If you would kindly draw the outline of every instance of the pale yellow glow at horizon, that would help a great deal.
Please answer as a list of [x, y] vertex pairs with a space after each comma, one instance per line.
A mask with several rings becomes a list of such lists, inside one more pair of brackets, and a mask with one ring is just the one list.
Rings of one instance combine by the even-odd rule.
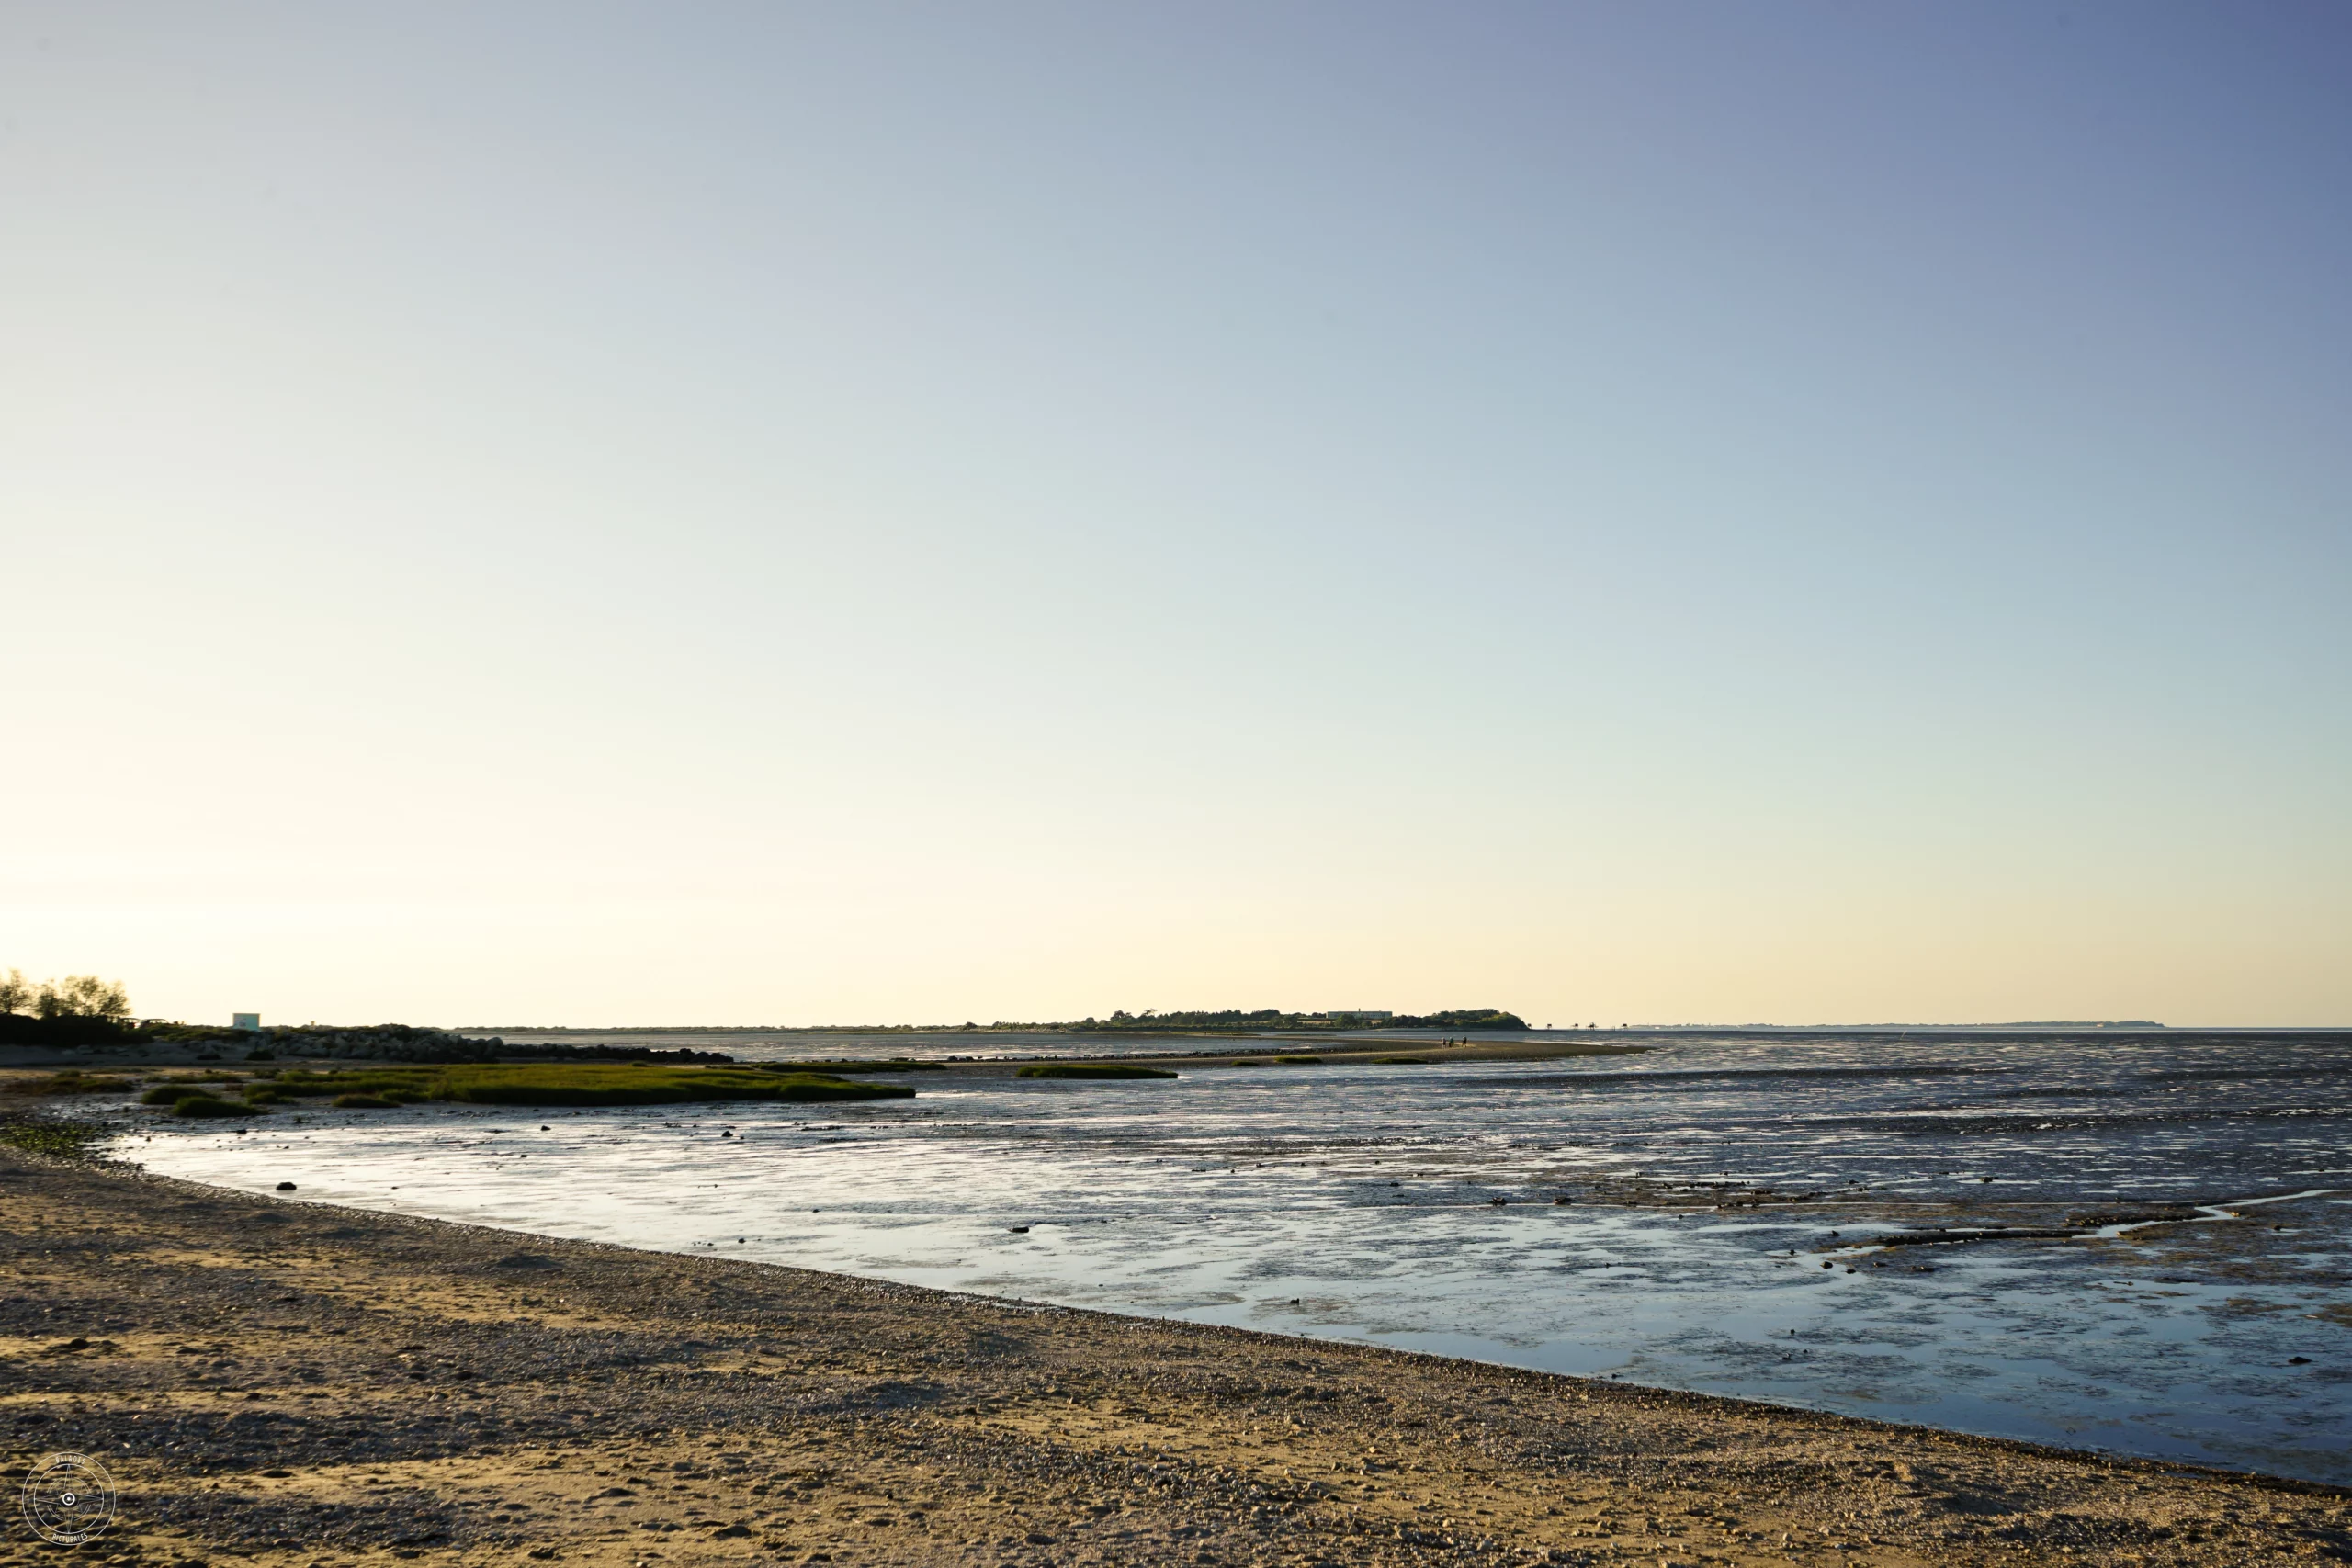
[[990, 1022], [1154, 1009], [1503, 1006], [1533, 1021], [2352, 1023], [2352, 453], [2347, 229], [2305, 193], [2352, 188], [2346, 100], [2291, 73], [2176, 73], [2154, 55], [2013, 34], [2014, 17], [1713, 14], [1722, 47], [1643, 12], [1527, 12], [1466, 28], [1436, 13], [928, 11], [920, 32], [859, 9], [571, 12], [525, 3], [478, 15], [386, 7], [22, 7], [0, 23], [0, 562], [8, 732], [0, 783], [0, 968], [119, 976], [149, 1014], [458, 1024]]

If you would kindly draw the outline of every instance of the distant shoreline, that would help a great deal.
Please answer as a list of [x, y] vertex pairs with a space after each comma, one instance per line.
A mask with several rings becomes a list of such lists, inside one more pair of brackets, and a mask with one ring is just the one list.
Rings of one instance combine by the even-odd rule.
[[2043, 1035], [2075, 1033], [2109, 1039], [2140, 1033], [2177, 1036], [2256, 1034], [2332, 1034], [2352, 1032], [2352, 1023], [2216, 1024], [2020, 1022], [1970, 1024], [1635, 1024], [1592, 1027], [1532, 1026], [1523, 1031], [1431, 1028], [1238, 1032], [1175, 1029], [1099, 1031], [1041, 1026], [1033, 1028], [918, 1025], [649, 1025], [645, 1026], [450, 1025], [445, 1032], [469, 1037], [708, 1036], [875, 1036], [931, 1037], [1044, 1035], [1129, 1041], [1155, 1039], [1384, 1040], [1408, 1041], [1437, 1038], [1589, 1040], [1648, 1036], [1696, 1037], [1848, 1038], [1861, 1036], [1965, 1039], [2007, 1033]]

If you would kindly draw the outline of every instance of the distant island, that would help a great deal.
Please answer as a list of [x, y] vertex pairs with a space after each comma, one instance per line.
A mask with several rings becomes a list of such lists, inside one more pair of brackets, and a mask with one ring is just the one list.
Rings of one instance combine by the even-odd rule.
[[1107, 1018], [1090, 1017], [1078, 1021], [1025, 1023], [998, 1022], [994, 1029], [1080, 1032], [1169, 1032], [1243, 1033], [1348, 1031], [1369, 1029], [1443, 1029], [1525, 1031], [1530, 1026], [1516, 1014], [1494, 1008], [1474, 1008], [1412, 1015], [1368, 1010], [1297, 1013], [1273, 1009], [1161, 1011], [1148, 1009], [1135, 1015], [1120, 1010]]
[[469, 1036], [489, 1034], [640, 1035], [792, 1033], [796, 1034], [908, 1034], [1016, 1032], [1237, 1033], [1352, 1031], [1370, 1029], [1440, 1029], [1524, 1031], [1532, 1027], [1517, 1015], [1500, 1009], [1473, 1008], [1414, 1015], [1374, 1010], [1333, 1010], [1313, 1014], [1274, 1009], [1125, 1012], [1073, 1021], [808, 1025], [784, 1024], [586, 1026], [510, 1024], [459, 1025], [453, 1032]]

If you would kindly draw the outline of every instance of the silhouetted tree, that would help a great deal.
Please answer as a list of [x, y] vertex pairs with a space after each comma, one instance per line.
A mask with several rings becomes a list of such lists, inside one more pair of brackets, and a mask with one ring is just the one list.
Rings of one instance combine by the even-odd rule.
[[34, 1011], [41, 1018], [86, 1018], [119, 1023], [129, 1021], [131, 1012], [126, 991], [119, 982], [107, 982], [96, 976], [69, 976], [59, 981], [44, 982], [34, 1002]]

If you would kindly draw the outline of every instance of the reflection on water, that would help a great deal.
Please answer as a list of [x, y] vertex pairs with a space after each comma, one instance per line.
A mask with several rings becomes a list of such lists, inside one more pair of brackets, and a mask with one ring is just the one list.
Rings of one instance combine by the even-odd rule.
[[[2000, 1434], [2350, 1483], [2352, 1280], [2351, 1036], [2181, 1036], [2144, 1040], [1664, 1038], [1651, 1055], [1432, 1066], [1198, 1067], [1177, 1081], [1086, 1083], [919, 1074], [917, 1100], [855, 1106], [281, 1114], [247, 1134], [173, 1126], [123, 1152], [160, 1171], [258, 1191], [292, 1179], [305, 1198], [657, 1248], [698, 1249], [960, 1290], [1337, 1337]], [[2071, 1236], [1871, 1249], [1871, 1238], [1920, 1226], [2069, 1228]]]

